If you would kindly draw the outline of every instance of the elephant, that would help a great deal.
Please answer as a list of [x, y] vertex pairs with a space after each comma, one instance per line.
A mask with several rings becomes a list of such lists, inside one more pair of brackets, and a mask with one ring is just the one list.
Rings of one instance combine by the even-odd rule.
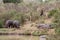
[[20, 24], [18, 20], [7, 20], [5, 23], [5, 27], [8, 28], [19, 28]]
[[13, 25], [15, 28], [19, 28], [20, 25], [19, 21], [15, 20], [13, 21]]
[[8, 28], [9, 26], [9, 29], [12, 25], [13, 27], [13, 20], [7, 20], [5, 23], [5, 27]]

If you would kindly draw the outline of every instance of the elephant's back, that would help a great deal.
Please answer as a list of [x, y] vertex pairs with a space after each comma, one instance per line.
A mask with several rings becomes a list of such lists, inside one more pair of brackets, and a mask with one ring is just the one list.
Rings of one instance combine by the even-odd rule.
[[20, 24], [18, 20], [14, 20], [13, 23], [14, 24], [19, 25]]
[[12, 24], [13, 22], [13, 20], [8, 20], [7, 19], [6, 24]]

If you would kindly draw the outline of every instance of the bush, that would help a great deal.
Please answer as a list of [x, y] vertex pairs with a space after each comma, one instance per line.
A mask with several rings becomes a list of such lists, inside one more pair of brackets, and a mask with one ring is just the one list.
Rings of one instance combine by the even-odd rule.
[[55, 31], [56, 34], [60, 35], [60, 28], [56, 28]]
[[31, 35], [31, 32], [28, 30], [27, 30], [23, 33], [26, 35]]
[[60, 35], [48, 35], [47, 40], [60, 40]]
[[24, 24], [25, 20], [25, 18], [23, 17], [25, 17], [23, 13], [17, 13], [10, 19], [15, 20], [19, 20], [20, 22], [20, 24]]
[[55, 10], [51, 10], [48, 15], [49, 19], [50, 18], [56, 14], [54, 13], [58, 13], [58, 10], [54, 9]]
[[19, 13], [13, 10], [13, 11], [8, 12], [0, 14], [1, 17], [0, 18], [1, 21], [2, 19], [5, 24], [6, 20], [16, 20], [20, 21], [20, 24], [24, 24], [25, 20], [25, 16], [24, 15], [26, 14], [20, 13]]
[[6, 21], [7, 20], [8, 20], [12, 18], [16, 13], [15, 11], [11, 11], [9, 12], [8, 12], [0, 14], [0, 20], [4, 21], [3, 22], [3, 25]]
[[60, 34], [60, 11], [59, 13], [60, 10], [58, 10], [58, 12], [54, 14], [54, 18], [53, 23], [55, 23], [55, 26], [53, 26], [57, 28], [55, 30], [56, 34]]
[[3, 0], [4, 3], [19, 3], [23, 0]]
[[51, 28], [54, 29], [52, 28], [57, 28], [57, 25], [59, 24], [55, 23], [51, 23]]
[[0, 19], [0, 28], [3, 28], [3, 23]]
[[54, 17], [53, 23], [56, 23], [56, 28], [60, 27], [60, 13], [59, 12], [55, 14]]
[[41, 31], [41, 35], [47, 35], [48, 33], [47, 34], [48, 29], [45, 29]]
[[37, 36], [41, 35], [42, 34], [38, 31], [34, 31], [32, 34], [32, 35]]
[[16, 11], [12, 11], [8, 12], [0, 14], [1, 18], [0, 16], [0, 19], [9, 19], [15, 15], [16, 13]]
[[32, 12], [31, 14], [30, 12], [31, 20], [32, 22], [37, 20], [41, 17], [40, 16], [37, 12]]

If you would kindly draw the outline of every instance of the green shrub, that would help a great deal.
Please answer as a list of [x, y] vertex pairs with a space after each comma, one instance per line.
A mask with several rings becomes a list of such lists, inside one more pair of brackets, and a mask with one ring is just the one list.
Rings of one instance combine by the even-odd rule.
[[4, 3], [19, 3], [23, 0], [3, 0]]
[[60, 26], [60, 11], [59, 13], [60, 10], [54, 9], [56, 10], [51, 10], [49, 14], [47, 15], [50, 17], [54, 17], [54, 20], [52, 21], [53, 25], [52, 24], [53, 28], [59, 28]]
[[53, 23], [56, 23], [56, 27], [60, 27], [60, 12], [59, 12], [55, 14], [54, 17]]
[[55, 10], [51, 10], [48, 15], [49, 18], [55, 15], [55, 13], [58, 13], [58, 10], [54, 9]]
[[30, 12], [31, 20], [32, 22], [37, 20], [41, 17], [40, 16], [37, 12], [32, 12], [31, 14]]
[[2, 20], [4, 25], [5, 21], [6, 23], [6, 20], [8, 20], [12, 18], [13, 18], [13, 16], [17, 13], [15, 11], [11, 11], [9, 12], [8, 12], [0, 14], [0, 20]]
[[48, 29], [43, 29], [45, 30], [41, 31], [41, 35], [47, 35], [47, 33]]
[[25, 17], [23, 13], [17, 13], [10, 19], [15, 20], [19, 20], [20, 22], [20, 24], [24, 24], [25, 20], [25, 18], [23, 17]]
[[[55, 14], [54, 17], [55, 18], [53, 22], [54, 23], [56, 23], [56, 30], [55, 30], [58, 35], [60, 32], [60, 12], [59, 12]], [[60, 11], [60, 10], [59, 9], [59, 11]]]
[[0, 28], [3, 28], [3, 23], [0, 19]]
[[26, 35], [31, 35], [31, 32], [28, 30], [27, 30], [23, 33]]
[[41, 35], [42, 34], [38, 31], [34, 31], [32, 34], [32, 35], [37, 36]]
[[60, 28], [56, 28], [55, 31], [56, 34], [60, 35]]
[[47, 40], [60, 40], [60, 35], [48, 35]]
[[55, 23], [51, 23], [51, 28], [57, 28], [57, 25], [59, 24]]
[[16, 11], [12, 11], [8, 12], [0, 14], [1, 18], [0, 16], [0, 19], [9, 19], [15, 15], [16, 13]]
[[20, 13], [19, 13], [13, 10], [13, 11], [8, 12], [1, 14], [0, 13], [0, 17], [1, 15], [0, 20], [3, 20], [4, 24], [6, 20], [19, 20], [20, 22], [20, 24], [24, 24], [25, 20], [25, 16], [24, 15], [26, 14]]

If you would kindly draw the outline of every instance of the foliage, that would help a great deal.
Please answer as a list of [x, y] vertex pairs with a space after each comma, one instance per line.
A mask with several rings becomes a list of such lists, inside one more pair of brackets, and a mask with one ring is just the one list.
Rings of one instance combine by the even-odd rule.
[[0, 19], [0, 28], [3, 28], [3, 23]]
[[56, 23], [57, 26], [55, 27], [59, 27], [60, 25], [60, 12], [59, 12], [54, 15], [54, 19], [53, 23]]
[[[53, 15], [54, 19], [53, 22], [54, 26], [56, 29], [55, 30], [56, 34], [59, 34], [60, 32], [60, 11], [59, 13], [60, 10], [55, 10], [54, 13], [55, 11], [54, 17]], [[53, 13], [52, 12], [52, 14], [53, 14]]]
[[56, 28], [58, 28], [60, 25], [60, 11], [59, 13], [60, 10], [56, 9], [52, 10], [51, 10], [48, 15], [49, 18], [54, 17], [54, 21], [53, 19], [52, 24], [53, 22], [52, 26]]
[[9, 20], [16, 20], [20, 21], [20, 24], [24, 24], [25, 20], [25, 17], [23, 13], [19, 13], [15, 11], [12, 11], [8, 12], [0, 14], [1, 18], [0, 16], [0, 20], [4, 21], [3, 22], [4, 25], [6, 21]]
[[31, 35], [31, 32], [28, 30], [27, 30], [23, 33], [26, 35]]
[[60, 40], [60, 35], [48, 35], [47, 40]]
[[59, 35], [60, 35], [60, 28], [56, 28], [55, 31], [56, 34]]
[[31, 34], [37, 36], [41, 35], [42, 34], [38, 31], [35, 31]]
[[50, 18], [56, 14], [57, 12], [58, 14], [58, 10], [54, 9], [55, 10], [51, 10], [48, 15], [49, 19]]
[[23, 0], [3, 0], [4, 3], [19, 3]]
[[24, 24], [25, 20], [25, 17], [24, 19], [25, 16], [22, 16], [25, 14], [21, 13], [18, 13], [14, 14], [14, 16], [10, 19], [12, 20], [16, 20], [20, 21], [20, 24]]

